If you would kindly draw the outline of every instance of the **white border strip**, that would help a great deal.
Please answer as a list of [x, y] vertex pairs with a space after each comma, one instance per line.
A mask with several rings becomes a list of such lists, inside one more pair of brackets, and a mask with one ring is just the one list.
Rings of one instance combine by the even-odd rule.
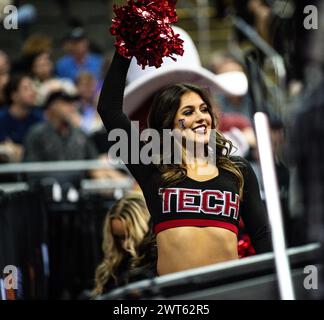
[[269, 125], [267, 116], [261, 112], [257, 112], [254, 116], [255, 127], [258, 144], [258, 149], [260, 160], [267, 209], [272, 230], [272, 241], [274, 252], [275, 263], [277, 272], [280, 294], [282, 300], [294, 300], [295, 298], [288, 257], [287, 258], [281, 209], [277, 181], [274, 164], [272, 148], [269, 130]]

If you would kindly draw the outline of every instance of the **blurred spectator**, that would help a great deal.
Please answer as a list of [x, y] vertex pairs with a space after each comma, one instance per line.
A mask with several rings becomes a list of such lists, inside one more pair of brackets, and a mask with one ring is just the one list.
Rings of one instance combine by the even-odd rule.
[[53, 74], [53, 68], [54, 68], [52, 60], [49, 52], [47, 51], [41, 51], [32, 56], [31, 59], [30, 69], [32, 77], [40, 82], [42, 82], [52, 78]]
[[[302, 217], [300, 219], [299, 230], [302, 230], [305, 243], [315, 242], [319, 242], [323, 249], [324, 241], [324, 175], [324, 167], [323, 163], [324, 155], [324, 95], [323, 91], [324, 81], [324, 76], [321, 81], [315, 88], [304, 94], [300, 101], [295, 117], [292, 128], [292, 137], [290, 147], [292, 158], [297, 170], [297, 179], [300, 190], [300, 200]], [[317, 261], [321, 264], [320, 275], [318, 290], [313, 290], [318, 299], [323, 300], [324, 296], [324, 276], [323, 272], [324, 256], [322, 248]], [[318, 43], [317, 46], [322, 45]], [[299, 209], [295, 207], [294, 210]]]
[[58, 77], [65, 78], [69, 78], [74, 81], [75, 81], [78, 74], [82, 71], [87, 71], [93, 74], [96, 79], [100, 78], [102, 62], [102, 57], [99, 55], [91, 53], [89, 47], [89, 41], [86, 35], [84, 30], [81, 28], [75, 28], [70, 32], [68, 39], [70, 41], [69, 48], [70, 53], [68, 53], [60, 59], [58, 61], [56, 65], [56, 73]]
[[[234, 58], [227, 54], [221, 54], [214, 57], [211, 63], [211, 71], [218, 75], [223, 74], [230, 74], [240, 75], [236, 84], [240, 86], [245, 87], [245, 93], [240, 95], [241, 94], [232, 95], [226, 94], [221, 94], [217, 95], [217, 100], [223, 113], [238, 113], [244, 116], [253, 121], [251, 114], [250, 105], [251, 104], [249, 96], [246, 94], [247, 86], [247, 80], [244, 71], [243, 67]], [[235, 82], [231, 83], [234, 87]]]
[[295, 81], [307, 84], [306, 74], [306, 70], [305, 66], [308, 66], [309, 60], [309, 52], [308, 52], [310, 36], [317, 33], [317, 29], [308, 29], [304, 27], [304, 22], [307, 15], [304, 11], [305, 7], [309, 5], [313, 5], [318, 9], [322, 1], [316, 0], [234, 0], [236, 14], [244, 19], [257, 30], [257, 31], [284, 59], [287, 75], [288, 82]]
[[88, 134], [90, 134], [102, 128], [102, 122], [97, 112], [97, 108], [96, 107], [97, 103], [96, 88], [96, 84], [97, 84], [96, 80], [92, 74], [88, 72], [81, 72], [76, 79], [76, 84], [79, 96], [80, 96], [79, 106], [79, 110], [81, 114], [81, 122], [80, 126], [82, 130]]
[[217, 106], [215, 106], [215, 112], [219, 119], [219, 130], [224, 133], [226, 137], [232, 141], [242, 156], [249, 158], [249, 153], [256, 145], [256, 139], [252, 123], [252, 119], [250, 115], [250, 101], [248, 95], [247, 95], [248, 83], [243, 67], [231, 56], [227, 54], [218, 54], [212, 59], [210, 69], [219, 77], [223, 77], [223, 82], [227, 84], [230, 89], [227, 94], [220, 93], [214, 98], [217, 102]]
[[[269, 28], [271, 15], [271, 11], [268, 4], [266, 3], [262, 0], [249, 0], [247, 4], [247, 7], [251, 14], [253, 15], [254, 19], [254, 24], [257, 31], [265, 40], [269, 41], [269, 32], [270, 32]], [[287, 2], [286, 0], [286, 6], [287, 4], [288, 0]]]
[[156, 276], [156, 252], [155, 239], [150, 226], [150, 215], [147, 208], [145, 200], [142, 194], [133, 192], [116, 202], [107, 214], [104, 224], [102, 248], [104, 256], [102, 261], [96, 270], [95, 279], [95, 287], [93, 291], [93, 297], [110, 291], [120, 286], [125, 285], [130, 282], [144, 279]]
[[72, 93], [75, 93], [77, 89], [73, 83], [70, 79], [59, 79], [54, 76], [54, 64], [51, 56], [49, 51], [41, 51], [33, 54], [28, 57], [28, 71], [31, 75], [33, 80], [37, 95], [36, 101], [37, 105], [43, 105], [48, 94], [53, 91], [61, 89], [66, 90]]
[[[28, 134], [25, 140], [24, 149], [24, 161], [29, 162], [54, 161], [85, 160], [97, 159], [107, 162], [107, 155], [100, 157], [93, 142], [87, 136], [78, 126], [79, 120], [79, 113], [77, 109], [77, 101], [79, 101], [79, 96], [72, 92], [65, 91], [63, 86], [59, 90], [50, 92], [44, 105], [44, 113], [46, 120], [42, 123], [35, 125]], [[96, 179], [125, 179], [125, 174], [113, 169], [96, 169], [89, 172], [90, 177]], [[50, 175], [62, 182], [71, 182], [70, 180], [76, 181], [82, 177], [77, 173], [57, 172]]]
[[72, 51], [73, 45], [73, 43], [70, 38], [70, 37], [69, 33], [68, 35], [64, 36], [61, 42], [61, 49], [63, 53], [63, 56], [69, 55], [68, 56], [72, 55], [73, 49]]
[[10, 67], [10, 63], [8, 55], [3, 51], [0, 50], [0, 110], [5, 104], [5, 94], [4, 89], [9, 80]]
[[3, 157], [7, 157], [7, 161], [20, 161], [23, 150], [22, 145], [25, 137], [32, 125], [36, 124], [38, 122], [42, 121], [42, 115], [40, 111], [34, 108], [36, 94], [29, 76], [23, 75], [14, 75], [9, 81], [5, 88], [5, 95], [8, 102], [8, 107], [0, 111], [0, 147], [2, 151]]
[[50, 52], [52, 51], [53, 43], [52, 45], [53, 40], [48, 35], [40, 33], [35, 33], [31, 35], [25, 40], [25, 41], [22, 48], [22, 54], [26, 56], [32, 55], [41, 52], [45, 51]]
[[[242, 156], [249, 158], [251, 154], [256, 147], [256, 138], [253, 127], [251, 122], [248, 118], [243, 115], [236, 113], [223, 113], [218, 113], [219, 124], [218, 128], [228, 139], [232, 141], [235, 147], [240, 151]], [[254, 158], [253, 156], [251, 160]]]
[[293, 163], [296, 168], [297, 191], [300, 191], [299, 196], [293, 204], [292, 210], [296, 211], [301, 214], [299, 228], [304, 236], [305, 242], [318, 242], [321, 246], [321, 250], [319, 251], [317, 263], [319, 264], [318, 290], [310, 290], [313, 298], [323, 300], [324, 296], [324, 274], [323, 270], [324, 258], [324, 223], [324, 167], [323, 163], [324, 153], [324, 94], [323, 90], [324, 84], [323, 28], [324, 18], [324, 4], [318, 1], [318, 27], [320, 28], [313, 33], [299, 35], [305, 44], [304, 51], [304, 64], [297, 66], [304, 71], [307, 80], [307, 85], [306, 89], [297, 101], [295, 108], [294, 121], [292, 122], [290, 147], [290, 151]]
[[79, 97], [70, 95], [63, 91], [57, 91], [50, 94], [44, 106], [44, 113], [46, 117], [46, 121], [33, 127], [26, 138], [25, 147], [25, 153], [24, 157], [25, 161], [53, 161], [94, 159], [97, 158], [97, 153], [95, 148], [91, 142], [81, 130], [72, 126], [73, 114], [77, 112], [75, 103]]
[[30, 67], [32, 60], [33, 62], [34, 57], [43, 52], [51, 53], [52, 49], [52, 40], [49, 36], [39, 33], [35, 33], [31, 35], [24, 41], [21, 52], [21, 55], [19, 59], [13, 63], [13, 68], [12, 68], [15, 73], [26, 73], [30, 72]]

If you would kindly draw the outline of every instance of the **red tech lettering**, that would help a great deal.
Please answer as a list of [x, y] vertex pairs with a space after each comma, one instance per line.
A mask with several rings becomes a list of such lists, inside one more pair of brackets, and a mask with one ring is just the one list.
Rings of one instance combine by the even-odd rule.
[[178, 192], [177, 211], [180, 212], [186, 212], [199, 213], [201, 209], [197, 206], [193, 205], [195, 200], [194, 196], [196, 195], [200, 196], [200, 190], [190, 189], [178, 189], [179, 194]]
[[235, 199], [236, 200], [232, 201], [232, 193], [227, 191], [224, 191], [225, 200], [224, 202], [225, 204], [224, 211], [223, 215], [226, 216], [230, 217], [231, 215], [231, 210], [233, 213], [233, 218], [236, 219], [238, 218], [239, 204], [239, 195], [237, 194], [235, 194]]
[[218, 215], [222, 213], [223, 211], [223, 205], [216, 204], [213, 206], [210, 205], [210, 198], [213, 197], [217, 200], [223, 200], [223, 194], [221, 191], [217, 190], [206, 190], [202, 192], [202, 211], [207, 214], [213, 214]]
[[198, 213], [202, 212], [206, 214], [220, 215], [228, 217], [232, 217], [237, 220], [238, 218], [240, 200], [239, 195], [228, 191], [221, 192], [220, 190], [207, 190], [179, 188], [160, 188], [159, 193], [162, 197], [162, 213], [171, 213], [171, 202], [174, 204], [172, 208], [176, 208], [177, 212], [181, 212]]
[[164, 213], [168, 213], [170, 212], [170, 208], [171, 194], [177, 194], [177, 189], [175, 188], [167, 188], [163, 189], [159, 189], [159, 195], [162, 195], [163, 208], [162, 212]]

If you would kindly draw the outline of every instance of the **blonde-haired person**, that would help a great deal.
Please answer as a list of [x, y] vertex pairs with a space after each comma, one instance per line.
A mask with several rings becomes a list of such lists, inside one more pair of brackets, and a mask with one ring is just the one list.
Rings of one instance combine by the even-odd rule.
[[155, 276], [156, 269], [155, 239], [150, 224], [150, 215], [146, 206], [145, 200], [142, 194], [138, 192], [131, 192], [116, 202], [107, 214], [104, 223], [102, 248], [104, 255], [103, 259], [96, 269], [95, 276], [95, 287], [92, 293], [94, 297], [112, 290], [119, 286], [151, 276]]

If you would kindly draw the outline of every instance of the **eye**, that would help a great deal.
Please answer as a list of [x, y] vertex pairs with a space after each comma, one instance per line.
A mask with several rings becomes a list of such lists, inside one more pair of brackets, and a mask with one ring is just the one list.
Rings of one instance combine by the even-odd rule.
[[187, 110], [183, 112], [183, 115], [188, 116], [192, 114], [192, 111], [191, 110]]
[[201, 112], [206, 113], [208, 113], [208, 108], [207, 107], [203, 107], [202, 109], [201, 107]]

